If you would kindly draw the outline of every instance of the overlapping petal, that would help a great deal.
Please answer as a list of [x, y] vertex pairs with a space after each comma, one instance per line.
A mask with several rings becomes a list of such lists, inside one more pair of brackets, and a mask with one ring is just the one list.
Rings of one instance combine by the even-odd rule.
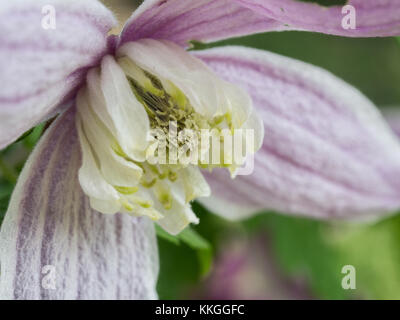
[[230, 37], [243, 35], [266, 31], [281, 30], [288, 29], [285, 25], [279, 22], [261, 15], [256, 12], [245, 7], [240, 4], [235, 0], [198, 0], [194, 1], [180, 0], [147, 0], [134, 12], [132, 16], [127, 22], [121, 35], [121, 43], [146, 38], [169, 40], [185, 47], [189, 45], [189, 40], [194, 40], [208, 42]]
[[120, 214], [112, 215], [101, 214], [90, 209], [88, 198], [81, 191], [77, 176], [81, 161], [80, 150], [74, 120], [74, 110], [71, 109], [52, 125], [32, 154], [19, 179], [0, 232], [0, 263], [1, 267], [0, 284], [0, 299], [149, 299], [156, 298], [155, 286], [158, 272], [158, 258], [156, 240], [153, 224], [150, 220]]
[[304, 2], [296, 0], [198, 0], [194, 1], [180, 0], [146, 0], [128, 21], [122, 33], [121, 43], [147, 38], [170, 40], [185, 47], [189, 46], [189, 41], [193, 40], [208, 42], [236, 36], [240, 36], [260, 32], [290, 30], [304, 30], [350, 37], [400, 36], [400, 0], [351, 0], [346, 4], [354, 6], [355, 12], [355, 29], [348, 28], [348, 9], [342, 12], [343, 4], [327, 8], [317, 4]]
[[[0, 5], [0, 110], [1, 125], [0, 130], [0, 149], [10, 143], [25, 131], [51, 114], [59, 103], [67, 99], [82, 79], [87, 67], [94, 64], [107, 49], [107, 42], [106, 35], [115, 22], [111, 12], [96, 0], [14, 0], [12, 1], [2, 1]], [[54, 12], [55, 30], [50, 24], [50, 16]]]
[[[237, 2], [242, 4], [247, 7], [252, 9], [259, 14], [287, 25], [292, 29], [311, 31], [349, 37], [362, 37], [395, 36], [400, 35], [400, 0], [348, 0], [345, 5], [353, 6], [352, 10], [348, 7], [343, 9], [343, 5], [334, 6], [327, 8], [314, 3], [309, 3], [296, 0], [237, 0]], [[353, 14], [355, 24], [354, 29], [347, 27], [347, 17]]]
[[215, 170], [207, 176], [214, 196], [202, 200], [211, 210], [222, 213], [228, 217], [242, 217], [261, 209], [273, 209], [283, 212], [307, 215], [322, 218], [368, 218], [400, 208], [400, 144], [371, 102], [355, 89], [322, 69], [294, 60], [259, 50], [234, 47], [223, 47], [196, 53], [210, 67], [223, 78], [241, 86], [249, 92], [265, 126], [265, 136], [262, 148], [255, 156], [255, 171], [250, 176], [240, 176], [233, 180], [222, 171]]

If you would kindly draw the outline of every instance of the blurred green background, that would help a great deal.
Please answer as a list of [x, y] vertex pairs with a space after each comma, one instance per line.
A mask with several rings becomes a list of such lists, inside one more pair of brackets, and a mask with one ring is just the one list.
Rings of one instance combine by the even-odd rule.
[[[160, 276], [158, 287], [160, 298], [169, 299], [325, 299], [400, 299], [400, 214], [372, 225], [366, 225], [324, 222], [287, 216], [280, 213], [266, 212], [241, 223], [232, 223], [219, 218], [195, 203], [193, 208], [202, 222], [176, 238], [171, 237], [159, 230]], [[377, 39], [352, 39], [302, 32], [286, 32], [261, 34], [223, 41], [213, 45], [242, 45], [267, 50], [304, 61], [325, 68], [361, 90], [367, 96], [380, 108], [400, 106], [400, 42], [393, 38]], [[6, 210], [10, 195], [23, 164], [42, 132], [44, 126], [40, 126], [0, 153], [0, 221]], [[121, 22], [128, 17], [139, 1], [127, 0], [104, 1], [114, 11]], [[341, 272], [343, 265], [353, 265], [356, 269], [356, 290], [344, 290], [341, 285], [343, 276]]]

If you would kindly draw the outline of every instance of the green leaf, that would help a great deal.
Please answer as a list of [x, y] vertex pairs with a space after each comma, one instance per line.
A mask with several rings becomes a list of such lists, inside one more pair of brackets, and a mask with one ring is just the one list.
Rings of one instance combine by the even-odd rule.
[[340, 250], [343, 260], [348, 262], [356, 267], [357, 281], [357, 288], [365, 292], [367, 298], [378, 299], [400, 299], [400, 214], [373, 225], [363, 225], [348, 227], [340, 232], [333, 235], [332, 238], [336, 247]]
[[188, 51], [204, 50], [210, 48], [211, 46], [210, 44], [204, 43], [196, 40], [193, 40], [189, 41], [189, 43], [190, 45]]
[[0, 152], [0, 173], [3, 178], [7, 180], [7, 182], [14, 184], [16, 183], [18, 176], [18, 175], [15, 169], [8, 164], [3, 158], [3, 156]]
[[160, 257], [160, 273], [157, 290], [161, 299], [187, 299], [194, 286], [210, 272], [213, 260], [213, 252], [210, 243], [193, 229], [189, 227], [175, 237], [170, 235], [157, 225], [156, 228], [157, 231]]
[[163, 238], [159, 237], [158, 242], [160, 261], [160, 269], [157, 290], [160, 299], [187, 299], [195, 286], [198, 284], [202, 277], [201, 274], [201, 267], [197, 256], [197, 252], [187, 246], [178, 246]]
[[175, 245], [179, 245], [182, 243], [186, 244], [187, 246], [196, 251], [196, 253], [200, 266], [200, 273], [203, 277], [208, 274], [212, 266], [213, 258], [213, 252], [211, 244], [204, 238], [200, 234], [190, 227], [188, 227], [175, 237], [171, 235], [163, 229], [160, 226], [156, 225], [156, 233], [158, 237], [171, 243]]
[[29, 148], [33, 148], [35, 146], [42, 134], [46, 123], [42, 123], [37, 126], [30, 129], [21, 135], [13, 144], [20, 142], [22, 142], [25, 146]]
[[2, 222], [8, 207], [8, 204], [10, 199], [10, 195], [6, 196], [1, 199], [0, 200], [0, 227]]
[[172, 235], [167, 232], [158, 225], [156, 223], [155, 227], [156, 233], [158, 237], [170, 242], [176, 245], [179, 245], [180, 243], [178, 237]]
[[13, 185], [5, 181], [1, 180], [0, 181], [0, 200], [1, 200], [8, 196], [12, 193], [13, 187]]
[[28, 135], [27, 134], [23, 140], [24, 145], [32, 150], [40, 138], [42, 134], [45, 127], [45, 123], [42, 123], [31, 130]]
[[200, 265], [200, 273], [202, 277], [206, 277], [210, 272], [212, 268], [213, 264], [213, 252], [210, 247], [210, 249], [200, 250], [197, 251], [197, 255]]
[[30, 129], [21, 135], [14, 143], [17, 143], [23, 140], [33, 132], [34, 128], [32, 128]]
[[11, 195], [13, 189], [13, 185], [10, 183], [6, 181], [2, 180], [0, 180], [0, 226], [6, 212]]
[[[288, 275], [305, 278], [315, 296], [322, 299], [341, 299], [356, 298], [379, 299], [400, 299], [400, 214], [375, 224], [351, 223], [332, 223], [285, 216], [277, 214], [264, 214], [244, 222], [248, 232], [263, 232], [269, 235], [278, 263]], [[341, 281], [344, 276], [341, 272], [344, 265], [353, 265], [356, 270], [356, 290], [344, 290], [341, 286]]]
[[250, 232], [262, 232], [268, 235], [271, 240], [272, 249], [283, 272], [292, 277], [303, 279], [310, 287], [313, 294], [319, 298], [326, 299], [347, 299], [353, 292], [345, 291], [341, 286], [342, 275], [341, 270], [343, 265], [352, 264], [351, 261], [344, 261], [341, 256], [339, 249], [331, 245], [327, 238], [329, 227], [327, 224], [313, 220], [290, 217], [279, 214], [264, 213], [244, 223]]
[[194, 230], [190, 227], [188, 227], [182, 231], [178, 236], [179, 239], [193, 249], [198, 250], [208, 250], [212, 249], [210, 243]]
[[158, 225], [155, 226], [157, 236], [174, 244], [178, 245], [182, 242], [189, 246], [191, 248], [197, 250], [210, 250], [211, 246], [209, 242], [205, 239], [198, 233], [189, 226], [176, 236], [171, 235]]
[[179, 239], [193, 249], [197, 251], [197, 254], [199, 261], [201, 269], [200, 271], [202, 276], [206, 276], [210, 271], [212, 266], [213, 258], [213, 254], [211, 244], [193, 229], [189, 227], [182, 231], [179, 235]]

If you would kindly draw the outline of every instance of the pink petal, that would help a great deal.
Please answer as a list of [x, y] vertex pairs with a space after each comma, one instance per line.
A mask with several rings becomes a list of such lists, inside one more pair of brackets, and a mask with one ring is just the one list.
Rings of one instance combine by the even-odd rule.
[[[94, 64], [107, 49], [107, 43], [106, 34], [115, 22], [111, 12], [96, 0], [15, 0], [11, 1], [1, 1], [0, 8], [0, 117], [1, 121], [0, 132], [0, 149], [6, 146], [27, 130], [51, 114], [55, 107], [70, 96], [73, 90], [81, 82], [86, 67]], [[43, 29], [42, 20], [46, 17], [47, 11], [42, 12], [42, 8], [47, 5], [53, 5], [56, 15], [56, 29]]]
[[121, 35], [121, 43], [137, 40], [143, 38], [163, 39], [172, 41], [185, 47], [189, 45], [188, 41], [193, 40], [208, 42], [230, 37], [255, 33], [264, 31], [279, 30], [286, 28], [283, 24], [267, 18], [239, 4], [234, 0], [198, 0], [194, 1], [182, 0], [147, 0], [138, 8], [127, 22]]
[[327, 8], [314, 3], [308, 3], [295, 0], [237, 0], [237, 2], [252, 9], [260, 15], [264, 15], [268, 18], [287, 24], [290, 28], [294, 29], [318, 32], [349, 37], [362, 37], [393, 36], [400, 35], [400, 0], [351, 0], [347, 1], [347, 5], [353, 6], [356, 14], [356, 24], [355, 29], [345, 29], [342, 25], [342, 20], [349, 12], [342, 13], [343, 6], [336, 6]]
[[244, 88], [249, 92], [265, 126], [265, 136], [262, 149], [256, 154], [254, 174], [231, 180], [226, 172], [216, 170], [207, 176], [215, 197], [203, 201], [212, 211], [219, 211], [227, 217], [243, 217], [260, 209], [273, 209], [283, 212], [306, 215], [322, 218], [364, 218], [371, 217], [400, 208], [400, 145], [372, 103], [357, 90], [322, 69], [294, 60], [263, 51], [234, 47], [223, 47], [196, 53], [199, 57], [223, 78]]
[[0, 294], [1, 299], [151, 299], [156, 298], [155, 288], [158, 271], [158, 259], [156, 239], [153, 224], [150, 220], [132, 217], [120, 214], [106, 215], [90, 210], [88, 199], [81, 190], [78, 180], [77, 173], [81, 163], [79, 145], [75, 128], [74, 110], [71, 109], [53, 124], [34, 151], [21, 174], [0, 232], [0, 261], [1, 265]]
[[400, 0], [350, 0], [348, 4], [353, 5], [356, 11], [356, 29], [345, 29], [341, 23], [348, 13], [342, 13], [343, 6], [336, 6], [328, 8], [315, 4], [292, 0], [198, 0], [194, 1], [180, 0], [147, 0], [134, 13], [126, 24], [121, 36], [121, 44], [143, 38], [164, 39], [172, 41], [185, 47], [189, 46], [189, 41], [194, 40], [205, 42], [214, 41], [230, 37], [247, 35], [259, 32], [289, 30], [305, 30], [352, 37], [392, 36], [400, 34]]

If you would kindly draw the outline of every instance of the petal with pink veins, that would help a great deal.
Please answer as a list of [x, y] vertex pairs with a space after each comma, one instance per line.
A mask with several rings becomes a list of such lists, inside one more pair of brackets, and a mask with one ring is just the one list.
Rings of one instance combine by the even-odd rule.
[[74, 109], [70, 109], [59, 118], [48, 130], [30, 157], [19, 179], [0, 231], [0, 263], [1, 267], [0, 286], [0, 298], [5, 299], [152, 299], [157, 297], [155, 289], [159, 267], [157, 246], [153, 223], [145, 218], [134, 218], [125, 214], [106, 215], [93, 211], [90, 207], [88, 199], [81, 190], [77, 176], [81, 161], [80, 148], [75, 127], [75, 119]]
[[255, 156], [255, 170], [251, 175], [238, 177], [232, 181], [226, 172], [218, 170], [206, 175], [214, 196], [201, 200], [210, 209], [230, 218], [241, 218], [262, 209], [271, 209], [283, 212], [311, 216], [319, 218], [362, 219], [371, 218], [400, 208], [400, 145], [374, 105], [357, 90], [329, 73], [317, 67], [278, 55], [253, 49], [234, 47], [223, 47], [195, 53], [200, 58], [222, 78], [238, 85], [250, 93], [256, 109], [264, 122], [265, 136], [262, 148]]
[[[0, 7], [0, 117], [1, 121], [0, 134], [0, 149], [5, 147], [30, 128], [54, 113], [57, 106], [71, 96], [74, 90], [84, 78], [84, 73], [87, 67], [96, 63], [107, 50], [107, 33], [115, 23], [112, 13], [96, 0], [14, 0], [1, 2]], [[49, 15], [55, 13], [55, 29], [48, 29]], [[55, 11], [48, 10], [51, 5]]]
[[[350, 37], [383, 37], [400, 35], [400, 0], [352, 0], [346, 1], [347, 8], [342, 5], [338, 5], [327, 8], [315, 3], [309, 3], [296, 0], [237, 0], [236, 2], [241, 4], [270, 19], [276, 20], [286, 25], [291, 29], [310, 31], [336, 35]], [[347, 19], [351, 17], [355, 21], [354, 29], [349, 27]]]
[[282, 23], [258, 14], [258, 13], [241, 5], [235, 0], [198, 0], [194, 1], [182, 0], [146, 0], [133, 14], [126, 24], [121, 35], [121, 44], [145, 38], [160, 39], [168, 40], [185, 47], [189, 46], [189, 41], [194, 40], [206, 42], [214, 41], [235, 36], [240, 36], [259, 32], [281, 30], [288, 29]]
[[248, 35], [260, 32], [290, 30], [304, 30], [351, 37], [400, 36], [400, 0], [351, 0], [347, 2], [355, 8], [355, 29], [347, 28], [349, 11], [342, 11], [343, 5], [334, 6], [327, 8], [317, 4], [291, 0], [198, 0], [194, 1], [180, 0], [146, 0], [133, 14], [126, 24], [121, 36], [121, 44], [145, 38], [162, 39], [172, 41], [185, 47], [189, 46], [189, 41], [193, 40], [205, 42], [209, 42], [231, 37]]

